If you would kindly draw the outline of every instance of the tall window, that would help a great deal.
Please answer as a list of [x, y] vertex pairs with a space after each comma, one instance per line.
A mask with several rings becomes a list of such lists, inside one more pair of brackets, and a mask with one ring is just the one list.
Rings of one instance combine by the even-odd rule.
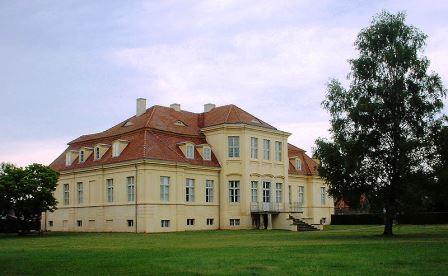
[[67, 153], [66, 154], [66, 166], [70, 166], [72, 162], [71, 159], [71, 153], [69, 152]]
[[256, 159], [258, 159], [258, 138], [252, 137], [251, 138], [251, 158]]
[[237, 157], [239, 157], [239, 137], [237, 136], [229, 136], [228, 139], [228, 156], [232, 158]]
[[213, 200], [214, 184], [213, 180], [206, 180], [206, 184], [205, 197], [206, 202], [213, 202]]
[[204, 147], [203, 150], [203, 156], [204, 160], [211, 160], [211, 148], [209, 147]]
[[251, 184], [251, 202], [258, 202], [258, 181], [252, 181]]
[[301, 170], [302, 168], [302, 164], [301, 159], [296, 159], [296, 170]]
[[80, 163], [84, 162], [84, 157], [85, 153], [84, 150], [81, 150], [79, 153], [79, 161]]
[[263, 158], [266, 160], [270, 160], [270, 140], [264, 139], [263, 142]]
[[304, 204], [304, 186], [299, 186], [298, 189], [298, 202], [299, 206], [303, 206]]
[[234, 203], [239, 202], [240, 202], [240, 182], [238, 181], [229, 181], [229, 201]]
[[325, 205], [326, 203], [326, 191], [325, 187], [321, 187], [320, 189], [321, 201], [321, 205]]
[[282, 161], [282, 142], [276, 141], [275, 142], [275, 155], [276, 161]]
[[107, 184], [107, 201], [109, 202], [113, 202], [113, 179], [108, 179], [106, 180]]
[[78, 182], [77, 185], [77, 192], [78, 204], [82, 204], [83, 202], [83, 184], [82, 182]]
[[289, 185], [288, 188], [288, 202], [291, 203], [292, 201], [292, 196], [291, 185]]
[[271, 183], [267, 181], [264, 181], [263, 184], [263, 202], [268, 203], [266, 202], [270, 202], [270, 193]]
[[120, 153], [120, 146], [119, 142], [115, 142], [113, 145], [112, 157], [118, 157]]
[[194, 202], [194, 180], [192, 179], [186, 179], [186, 202]]
[[64, 184], [63, 187], [63, 197], [64, 205], [69, 205], [70, 201], [69, 200], [69, 184]]
[[170, 178], [167, 176], [161, 176], [160, 179], [160, 200], [163, 201], [169, 201], [169, 186]]
[[282, 201], [282, 183], [276, 183], [276, 203], [281, 203]]
[[135, 180], [133, 176], [129, 177], [127, 177], [127, 190], [128, 202], [131, 202], [135, 201]]
[[186, 157], [189, 159], [194, 159], [194, 146], [190, 144], [187, 144], [186, 149]]
[[95, 149], [95, 158], [96, 160], [100, 159], [100, 149], [101, 148], [97, 147]]

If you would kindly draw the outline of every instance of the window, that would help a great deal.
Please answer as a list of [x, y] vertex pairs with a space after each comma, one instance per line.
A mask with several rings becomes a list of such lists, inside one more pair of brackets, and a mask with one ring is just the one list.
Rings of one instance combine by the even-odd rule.
[[113, 144], [112, 157], [118, 157], [120, 154], [120, 146], [119, 142], [116, 142], [114, 143]]
[[292, 196], [291, 185], [289, 185], [288, 188], [288, 201], [291, 205], [292, 200]]
[[207, 226], [208, 224], [209, 226], [214, 224], [214, 219], [212, 218], [207, 218], [206, 222]]
[[251, 184], [251, 202], [258, 202], [258, 181], [252, 181]]
[[169, 186], [170, 178], [167, 176], [161, 176], [160, 179], [160, 200], [163, 201], [169, 201]]
[[70, 166], [72, 162], [71, 159], [71, 153], [69, 152], [67, 153], [66, 154], [66, 166]]
[[239, 226], [240, 224], [240, 219], [230, 219], [230, 226]]
[[271, 183], [267, 181], [264, 181], [263, 184], [263, 202], [268, 203], [266, 202], [270, 202], [270, 193]]
[[186, 202], [194, 202], [194, 180], [192, 179], [186, 179]]
[[95, 160], [99, 160], [100, 158], [100, 148], [99, 147], [95, 147]]
[[238, 181], [229, 181], [229, 201], [234, 203], [239, 202], [240, 202], [240, 182]]
[[270, 160], [270, 140], [264, 139], [263, 142], [263, 158], [266, 160]]
[[78, 227], [82, 227], [82, 220], [77, 220], [77, 225]]
[[53, 227], [53, 221], [48, 221], [49, 227]]
[[275, 155], [276, 161], [282, 161], [282, 142], [276, 141], [275, 142]]
[[108, 179], [106, 180], [107, 184], [107, 200], [109, 203], [113, 202], [113, 179]]
[[303, 206], [304, 204], [304, 186], [299, 186], [298, 189], [298, 202], [299, 206]]
[[134, 225], [134, 221], [132, 220], [127, 220], [127, 223], [128, 227], [133, 227]]
[[82, 204], [83, 202], [83, 184], [82, 182], [78, 182], [77, 185], [77, 192], [78, 204]]
[[79, 155], [79, 163], [83, 163], [84, 161], [84, 157], [85, 153], [84, 150], [80, 150]]
[[320, 189], [321, 201], [321, 205], [325, 205], [326, 203], [326, 191], [325, 187], [321, 187]]
[[69, 189], [69, 184], [64, 184], [63, 187], [63, 197], [64, 205], [69, 205], [69, 192], [70, 194]]
[[206, 202], [213, 202], [214, 185], [214, 181], [212, 180], [206, 180], [206, 193], [205, 197]]
[[296, 170], [301, 170], [302, 168], [302, 164], [301, 159], [296, 159]]
[[187, 225], [191, 226], [194, 225], [194, 221], [196, 220], [193, 219], [187, 219]]
[[206, 160], [211, 160], [211, 148], [209, 147], [204, 147], [203, 150], [203, 159]]
[[251, 158], [256, 159], [258, 159], [258, 138], [252, 137], [251, 138]]
[[135, 179], [132, 175], [131, 177], [127, 177], [127, 192], [128, 202], [131, 202], [135, 201]]
[[194, 146], [190, 144], [187, 144], [186, 149], [186, 157], [189, 159], [194, 159]]
[[161, 220], [161, 227], [164, 228], [168, 228], [170, 224], [170, 220]]
[[276, 183], [276, 203], [281, 203], [282, 201], [282, 183]]
[[228, 139], [228, 155], [230, 158], [234, 158], [239, 157], [239, 137], [237, 136], [229, 136]]

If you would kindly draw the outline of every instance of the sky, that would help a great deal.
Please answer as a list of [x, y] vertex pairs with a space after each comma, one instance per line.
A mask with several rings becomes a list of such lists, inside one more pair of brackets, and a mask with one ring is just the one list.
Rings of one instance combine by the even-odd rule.
[[81, 135], [102, 131], [134, 115], [136, 97], [146, 98], [148, 106], [180, 103], [183, 110], [202, 112], [204, 103], [214, 103], [218, 106], [233, 103], [281, 130], [292, 133], [288, 141], [311, 153], [317, 137], [329, 137], [329, 115], [320, 107], [326, 92], [326, 85], [332, 77], [344, 82], [350, 69], [347, 60], [357, 55], [353, 44], [359, 31], [369, 25], [374, 15], [384, 9], [392, 12], [407, 11], [407, 24], [416, 26], [428, 35], [425, 53], [431, 61], [431, 68], [441, 76], [444, 83], [448, 85], [448, 3], [444, 1], [265, 1], [259, 0], [217, 1], [31, 1], [14, 1], [0, 0], [0, 149], [0, 160], [23, 166], [33, 163], [49, 164], [67, 147], [67, 143]]

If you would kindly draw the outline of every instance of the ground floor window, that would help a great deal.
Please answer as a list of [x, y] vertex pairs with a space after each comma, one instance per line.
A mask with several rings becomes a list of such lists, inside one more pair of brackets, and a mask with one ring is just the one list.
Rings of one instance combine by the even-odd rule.
[[161, 227], [165, 228], [169, 227], [170, 221], [171, 220], [161, 220]]
[[49, 227], [53, 227], [53, 221], [48, 221]]
[[133, 227], [134, 223], [134, 221], [132, 220], [127, 220], [127, 223], [128, 227]]
[[230, 219], [230, 226], [239, 226], [240, 224], [240, 219]]
[[213, 225], [214, 223], [214, 219], [212, 218], [207, 218], [207, 225]]
[[82, 220], [77, 220], [77, 225], [78, 227], [82, 227]]
[[194, 225], [194, 221], [196, 220], [193, 219], [187, 219], [187, 225], [191, 226]]

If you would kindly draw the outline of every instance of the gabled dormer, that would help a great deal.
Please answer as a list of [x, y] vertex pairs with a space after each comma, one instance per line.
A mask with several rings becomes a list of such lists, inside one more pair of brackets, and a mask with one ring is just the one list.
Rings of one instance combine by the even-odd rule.
[[194, 157], [195, 151], [195, 144], [191, 142], [187, 141], [186, 142], [182, 142], [177, 144], [183, 153], [186, 158], [189, 159], [195, 159], [195, 155]]
[[102, 157], [110, 147], [111, 146], [107, 144], [103, 144], [99, 143], [101, 144], [96, 144], [94, 148], [94, 161], [99, 160], [102, 158]]
[[81, 147], [79, 151], [79, 155], [78, 162], [80, 163], [84, 163], [90, 156], [93, 152], [93, 148], [87, 147]]
[[74, 150], [69, 150], [66, 154], [65, 162], [66, 166], [71, 166], [76, 158], [78, 158], [79, 152], [80, 151]]
[[302, 159], [298, 156], [290, 156], [289, 158], [291, 162], [292, 162], [295, 169], [301, 171], [302, 169]]
[[121, 139], [117, 139], [119, 140], [115, 140], [112, 144], [112, 157], [119, 157], [120, 155], [127, 146], [129, 143], [129, 141]]
[[199, 144], [201, 145], [196, 145], [196, 147], [203, 160], [208, 161], [212, 160], [211, 159], [212, 153], [211, 146], [208, 144]]

